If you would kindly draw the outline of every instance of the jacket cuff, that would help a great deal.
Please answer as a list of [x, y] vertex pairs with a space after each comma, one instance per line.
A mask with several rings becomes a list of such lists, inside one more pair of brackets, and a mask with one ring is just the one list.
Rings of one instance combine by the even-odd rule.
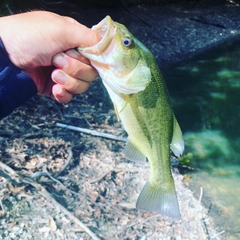
[[17, 67], [11, 62], [3, 44], [0, 38], [0, 119], [1, 119], [11, 113], [16, 108], [24, 103], [28, 100], [33, 96], [37, 94], [37, 88], [34, 82], [28, 74], [27, 74], [21, 69]]

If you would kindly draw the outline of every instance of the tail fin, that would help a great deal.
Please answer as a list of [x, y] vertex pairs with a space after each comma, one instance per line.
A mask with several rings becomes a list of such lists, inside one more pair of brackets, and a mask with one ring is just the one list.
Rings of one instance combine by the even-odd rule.
[[175, 221], [180, 220], [181, 217], [179, 209], [178, 200], [177, 198], [175, 189], [173, 183], [172, 189], [164, 189], [163, 187], [159, 186], [160, 187], [155, 187], [151, 186], [150, 182], [147, 182], [144, 187], [138, 198], [136, 205], [138, 209], [144, 210], [152, 212], [158, 212], [162, 214], [165, 217], [170, 220], [174, 220]]

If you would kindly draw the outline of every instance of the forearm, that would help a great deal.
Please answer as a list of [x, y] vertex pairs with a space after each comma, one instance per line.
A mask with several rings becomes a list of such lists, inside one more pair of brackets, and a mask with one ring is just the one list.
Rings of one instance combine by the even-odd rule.
[[16, 108], [27, 101], [27, 100], [33, 96], [37, 94], [37, 89], [35, 84], [31, 78], [22, 70], [14, 65], [10, 60], [2, 42], [0, 38], [0, 119], [1, 119], [9, 114]]

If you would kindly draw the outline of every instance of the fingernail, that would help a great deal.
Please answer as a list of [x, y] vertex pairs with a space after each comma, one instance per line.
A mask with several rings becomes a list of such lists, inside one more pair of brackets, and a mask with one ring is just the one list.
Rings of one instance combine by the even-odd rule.
[[76, 59], [80, 56], [80, 52], [79, 54], [76, 50], [72, 49], [71, 50], [67, 50], [65, 53], [69, 56]]
[[55, 82], [60, 84], [63, 85], [66, 83], [67, 79], [67, 78], [66, 74], [62, 71], [59, 71], [57, 70], [52, 73], [52, 77]]
[[68, 63], [64, 56], [62, 54], [58, 54], [54, 56], [53, 59], [53, 64], [62, 69], [63, 68], [67, 67]]

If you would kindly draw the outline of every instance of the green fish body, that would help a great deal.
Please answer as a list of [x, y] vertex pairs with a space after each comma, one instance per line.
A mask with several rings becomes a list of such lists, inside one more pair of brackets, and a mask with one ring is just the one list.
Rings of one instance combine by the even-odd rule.
[[139, 41], [130, 33], [124, 25], [114, 22], [107, 16], [97, 25], [92, 27], [101, 34], [102, 39], [96, 46], [85, 48], [79, 48], [79, 52], [90, 60], [92, 65], [97, 69], [109, 94], [114, 105], [117, 116], [121, 121], [128, 135], [128, 141], [124, 150], [125, 155], [128, 159], [136, 161], [144, 161], [148, 159], [151, 169], [151, 174], [149, 180], [144, 187], [137, 200], [136, 207], [143, 210], [157, 212], [172, 220], [180, 220], [180, 212], [170, 165], [170, 155], [171, 149], [176, 156], [180, 156], [184, 149], [184, 144], [181, 131], [170, 105], [168, 92], [155, 59], [151, 52]]

